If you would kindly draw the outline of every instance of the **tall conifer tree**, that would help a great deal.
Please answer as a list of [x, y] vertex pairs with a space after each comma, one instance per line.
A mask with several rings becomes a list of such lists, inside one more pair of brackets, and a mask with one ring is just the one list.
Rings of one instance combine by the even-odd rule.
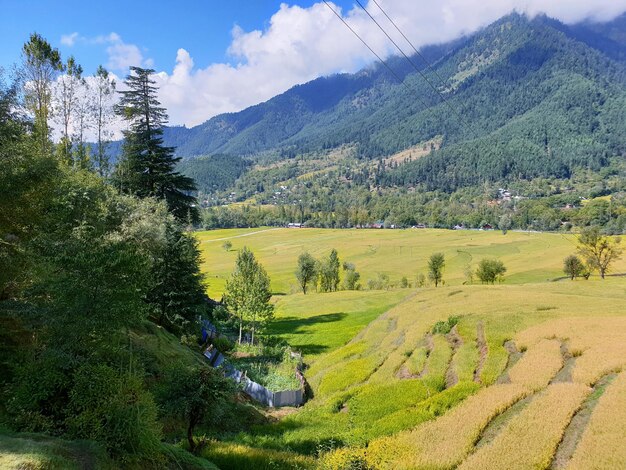
[[151, 77], [155, 70], [136, 67], [131, 67], [130, 73], [124, 81], [128, 89], [120, 92], [122, 96], [119, 104], [115, 106], [115, 112], [129, 123], [129, 129], [124, 132], [124, 142], [122, 155], [115, 171], [114, 180], [122, 191], [142, 197], [155, 197], [166, 201], [169, 209], [179, 221], [197, 220], [197, 211], [194, 197], [188, 194], [196, 188], [193, 180], [175, 171], [175, 165], [181, 158], [174, 156], [174, 148], [163, 145], [163, 128], [168, 118], [165, 110], [158, 100], [156, 83]]

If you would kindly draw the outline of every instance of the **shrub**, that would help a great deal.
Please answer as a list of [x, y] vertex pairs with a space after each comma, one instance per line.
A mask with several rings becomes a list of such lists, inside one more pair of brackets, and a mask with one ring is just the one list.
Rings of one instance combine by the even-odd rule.
[[576, 279], [575, 278], [583, 275], [585, 271], [585, 267], [583, 263], [578, 256], [574, 255], [570, 255], [564, 259], [564, 266], [563, 270], [566, 275], [572, 280]]
[[459, 321], [461, 317], [459, 316], [451, 316], [445, 321], [438, 321], [433, 327], [431, 331], [434, 334], [444, 334], [442, 335], [448, 334], [451, 330]]
[[144, 389], [141, 380], [135, 375], [121, 374], [107, 365], [85, 365], [78, 369], [74, 377], [74, 385], [69, 395], [69, 416], [67, 420], [69, 433], [71, 437], [94, 440], [103, 443], [112, 456], [124, 462], [158, 460], [161, 453], [161, 429], [157, 419], [157, 408], [151, 394]]
[[221, 336], [213, 339], [212, 342], [213, 346], [219, 350], [220, 352], [225, 353], [231, 351], [234, 347], [234, 343], [227, 338], [228, 337]]
[[504, 266], [503, 262], [497, 259], [482, 259], [479, 264], [476, 275], [481, 282], [493, 284], [497, 281], [501, 282], [503, 280], [503, 276], [506, 271], [506, 267]]

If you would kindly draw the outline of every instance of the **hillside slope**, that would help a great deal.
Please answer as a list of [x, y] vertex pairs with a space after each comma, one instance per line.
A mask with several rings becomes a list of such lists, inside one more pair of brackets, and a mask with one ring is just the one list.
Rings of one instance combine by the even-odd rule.
[[434, 70], [421, 69], [441, 96], [403, 59], [392, 58], [389, 63], [404, 79], [401, 85], [381, 66], [373, 66], [358, 73], [321, 78], [294, 88], [266, 102], [236, 113], [217, 116], [195, 128], [169, 128], [166, 133], [167, 143], [178, 146], [178, 154], [185, 157], [216, 153], [252, 156], [271, 151], [278, 159], [353, 143], [358, 158], [372, 158], [388, 155], [443, 135], [441, 151], [390, 173], [381, 184], [406, 186], [424, 182], [428, 187], [449, 190], [490, 180], [544, 176], [567, 177], [575, 167], [599, 168], [607, 163], [607, 158], [625, 153], [626, 134], [623, 127], [626, 98], [626, 42], [620, 28], [626, 20], [625, 14], [610, 23], [567, 26], [547, 17], [530, 18], [512, 13], [473, 35], [444, 45], [423, 49]]

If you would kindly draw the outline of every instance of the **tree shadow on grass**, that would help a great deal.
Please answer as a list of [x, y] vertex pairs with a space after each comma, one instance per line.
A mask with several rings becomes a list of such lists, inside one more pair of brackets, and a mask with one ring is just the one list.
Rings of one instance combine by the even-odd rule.
[[[290, 317], [284, 317], [274, 320], [271, 325], [270, 330], [270, 334], [285, 334], [294, 335], [307, 334], [311, 332], [310, 327], [317, 324], [324, 323], [331, 323], [343, 320], [348, 314], [341, 312], [336, 313], [322, 314], [306, 318]], [[329, 347], [316, 344], [297, 345], [297, 347], [302, 354], [319, 354], [326, 351]]]

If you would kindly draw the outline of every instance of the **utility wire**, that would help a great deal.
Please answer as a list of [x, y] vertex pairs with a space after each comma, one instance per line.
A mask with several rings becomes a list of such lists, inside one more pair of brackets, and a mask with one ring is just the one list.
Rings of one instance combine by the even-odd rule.
[[[386, 36], [396, 48], [412, 66], [424, 80], [447, 106], [453, 114], [455, 114], [459, 121], [464, 126], [465, 124], [464, 119], [458, 111], [451, 106], [451, 105], [437, 88], [428, 78], [423, 72], [403, 50], [363, 5], [360, 0], [355, 0], [360, 7]], [[396, 28], [408, 42], [408, 40], [395, 24], [392, 22]], [[389, 17], [380, 7], [377, 3], [376, 4], [390, 21], [392, 21]], [[426, 63], [427, 66], [432, 69], [428, 63], [424, 58], [422, 58]], [[411, 45], [415, 51], [416, 49], [411, 44]], [[417, 54], [421, 57], [421, 54]]]
[[419, 56], [421, 60], [425, 63], [429, 70], [433, 72], [438, 78], [442, 85], [446, 85], [446, 80], [442, 78], [440, 74], [433, 68], [429, 62], [425, 57], [413, 44], [408, 38], [400, 29], [397, 25], [380, 5], [376, 0], [371, 0], [385, 16], [388, 20], [391, 23], [404, 39], [411, 47], [415, 54]]
[[390, 67], [386, 61], [382, 59], [380, 55], [375, 52], [366, 42], [344, 19], [334, 8], [332, 8], [327, 0], [323, 0], [326, 5], [342, 22], [369, 50], [372, 54], [376, 56], [379, 61], [384, 65], [395, 78], [411, 92], [415, 95], [419, 102], [423, 105], [425, 109], [430, 111], [430, 108], [418, 94], [416, 91], [407, 85], [405, 81], [401, 79], [399, 75]]

